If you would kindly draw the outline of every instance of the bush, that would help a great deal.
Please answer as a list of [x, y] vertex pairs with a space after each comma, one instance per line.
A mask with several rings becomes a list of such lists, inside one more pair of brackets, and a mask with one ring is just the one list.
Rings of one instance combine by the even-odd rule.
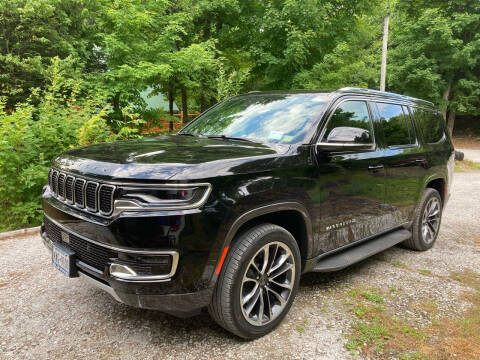
[[139, 127], [143, 124], [143, 120], [139, 119], [127, 109], [122, 110], [124, 121], [115, 121], [116, 132], [112, 130], [113, 126], [108, 124], [106, 118], [108, 106], [102, 94], [85, 94], [80, 80], [67, 73], [63, 62], [57, 58], [53, 60], [51, 68], [51, 83], [46, 90], [33, 89], [29, 100], [19, 105], [11, 112], [5, 111], [6, 99], [0, 97], [0, 232], [23, 227], [40, 225], [41, 219], [41, 190], [46, 183], [51, 160], [62, 152], [76, 146], [120, 139], [139, 137]]
[[66, 78], [60, 59], [54, 59], [51, 69], [51, 82], [48, 88], [42, 91], [35, 89], [27, 102], [17, 105], [16, 109], [10, 112], [5, 111], [6, 98], [0, 99], [0, 206], [1, 210], [0, 223], [0, 232], [21, 227], [39, 225], [41, 218], [40, 198], [42, 186], [47, 183], [47, 175], [51, 160], [60, 153], [78, 144], [77, 133], [81, 126], [87, 121], [98, 114], [102, 100], [97, 96], [81, 100], [76, 99], [81, 89], [81, 83], [76, 79]]

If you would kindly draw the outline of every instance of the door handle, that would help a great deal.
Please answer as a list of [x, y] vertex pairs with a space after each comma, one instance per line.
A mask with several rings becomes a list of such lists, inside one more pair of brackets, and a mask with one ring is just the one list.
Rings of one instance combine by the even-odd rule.
[[385, 167], [382, 165], [371, 165], [367, 168], [370, 170], [375, 170], [382, 169]]
[[426, 161], [426, 159], [416, 159], [415, 162], [420, 163], [425, 163]]

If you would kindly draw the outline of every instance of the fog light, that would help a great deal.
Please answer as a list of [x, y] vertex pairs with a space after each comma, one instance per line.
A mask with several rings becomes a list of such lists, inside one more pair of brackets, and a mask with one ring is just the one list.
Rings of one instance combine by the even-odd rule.
[[129, 281], [151, 281], [168, 280], [175, 274], [179, 256], [177, 251], [170, 251], [166, 254], [156, 254], [155, 256], [126, 254], [119, 253], [119, 259], [115, 259], [109, 268], [109, 272], [112, 277], [122, 280]]
[[112, 263], [110, 266], [110, 273], [112, 276], [124, 279], [129, 279], [133, 277], [133, 278], [137, 276], [137, 273], [127, 265]]

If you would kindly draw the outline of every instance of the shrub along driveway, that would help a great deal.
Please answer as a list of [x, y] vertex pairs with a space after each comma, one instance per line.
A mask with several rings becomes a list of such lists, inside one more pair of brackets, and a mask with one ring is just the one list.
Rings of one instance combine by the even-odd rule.
[[441, 232], [436, 246], [429, 252], [419, 253], [396, 247], [343, 271], [333, 274], [308, 274], [303, 277], [299, 293], [290, 313], [278, 329], [264, 338], [250, 342], [241, 341], [216, 326], [205, 313], [192, 319], [177, 319], [157, 312], [134, 309], [118, 303], [106, 294], [77, 279], [69, 280], [51, 267], [49, 257], [38, 236], [1, 240], [0, 248], [0, 358], [55, 359], [95, 358], [102, 359], [283, 359], [288, 358], [353, 359], [355, 353], [359, 358], [440, 359], [480, 359], [480, 221], [480, 172], [456, 173], [452, 197], [446, 209]]

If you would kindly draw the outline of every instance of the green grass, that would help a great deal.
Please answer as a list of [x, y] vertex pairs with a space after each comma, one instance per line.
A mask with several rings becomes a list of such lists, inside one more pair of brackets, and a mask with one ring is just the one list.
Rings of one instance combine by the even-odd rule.
[[431, 271], [427, 269], [420, 269], [419, 268], [418, 273], [426, 276], [430, 276], [431, 275]]
[[480, 164], [479, 162], [475, 162], [467, 159], [462, 160], [464, 161], [455, 161], [455, 164], [454, 171], [457, 172], [480, 171]]

